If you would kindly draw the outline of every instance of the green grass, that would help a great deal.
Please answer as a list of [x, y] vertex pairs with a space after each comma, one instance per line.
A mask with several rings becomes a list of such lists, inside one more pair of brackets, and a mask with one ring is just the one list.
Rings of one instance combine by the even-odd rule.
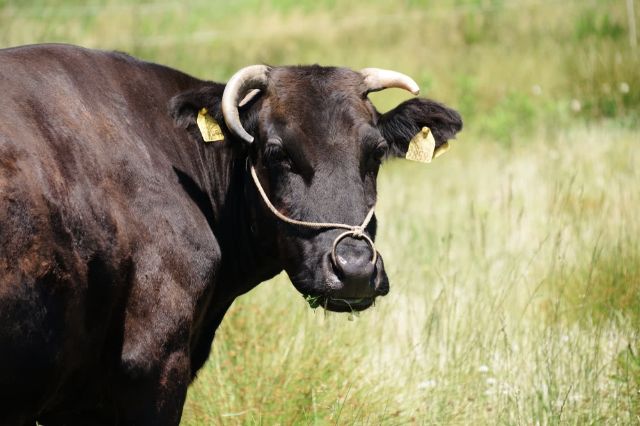
[[[137, 56], [177, 67], [202, 77], [224, 80], [240, 67], [254, 63], [287, 64], [308, 63], [337, 64], [357, 68], [375, 66], [401, 70], [413, 76], [426, 94], [457, 106], [465, 118], [468, 132], [509, 144], [542, 126], [553, 129], [567, 126], [575, 119], [623, 118], [637, 128], [640, 108], [640, 56], [629, 47], [625, 0], [524, 0], [364, 1], [259, 0], [239, 1], [208, 0], [139, 2], [124, 0], [82, 2], [77, 0], [3, 0], [0, 4], [0, 47], [35, 42], [71, 42], [93, 47], [124, 50]], [[382, 109], [390, 108], [406, 96], [398, 91], [373, 95]]]
[[429, 166], [399, 161], [386, 165], [380, 179], [379, 246], [388, 267], [393, 291], [353, 323], [346, 316], [312, 311], [283, 275], [236, 301], [218, 333], [211, 359], [190, 392], [184, 424], [535, 424], [633, 424], [640, 421], [639, 339], [640, 291], [640, 226], [634, 206], [640, 205], [637, 134], [612, 125], [573, 128], [548, 141], [540, 137], [509, 150], [493, 143], [477, 143], [461, 139], [448, 154]]
[[[386, 424], [640, 424], [640, 195], [640, 54], [629, 46], [625, 0], [499, 0], [311, 1], [276, 0], [163, 2], [40, 0], [29, 1], [0, 0], [0, 46], [56, 41], [124, 51], [210, 79], [224, 80], [243, 65], [264, 62], [272, 64], [313, 63], [393, 68], [414, 76], [424, 93], [461, 110], [466, 128], [447, 155], [427, 166], [403, 161], [387, 163], [379, 179], [379, 249], [385, 258], [393, 289], [376, 307], [355, 318], [313, 310], [282, 275], [234, 302], [217, 335], [210, 359], [189, 392], [183, 425], [221, 424]], [[407, 98], [404, 92], [392, 90], [371, 95], [382, 111]]]

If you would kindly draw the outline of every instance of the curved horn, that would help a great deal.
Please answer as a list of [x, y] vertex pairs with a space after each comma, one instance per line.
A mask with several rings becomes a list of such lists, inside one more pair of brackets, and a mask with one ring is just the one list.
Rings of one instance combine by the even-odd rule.
[[238, 109], [239, 102], [249, 90], [258, 88], [263, 89], [267, 86], [269, 66], [261, 65], [252, 65], [243, 68], [238, 71], [231, 77], [227, 83], [222, 97], [221, 106], [222, 111], [226, 125], [233, 133], [247, 142], [252, 143], [254, 139], [243, 127], [240, 121]]
[[379, 91], [388, 88], [400, 88], [408, 91], [415, 95], [418, 95], [420, 90], [418, 84], [413, 79], [406, 75], [395, 71], [376, 68], [365, 68], [360, 71], [364, 78], [369, 92]]

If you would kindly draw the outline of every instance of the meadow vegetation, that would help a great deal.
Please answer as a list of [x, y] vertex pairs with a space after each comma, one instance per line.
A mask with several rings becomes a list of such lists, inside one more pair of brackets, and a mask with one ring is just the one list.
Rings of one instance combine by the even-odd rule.
[[[629, 43], [628, 12], [625, 0], [476, 0], [334, 1], [252, 0], [241, 2], [206, 1], [142, 3], [125, 0], [102, 3], [73, 0], [0, 1], [0, 47], [54, 40], [123, 51], [214, 80], [225, 80], [240, 66], [263, 62], [273, 64], [317, 63], [398, 69], [416, 78], [424, 94], [461, 110], [466, 126], [449, 153], [428, 166], [397, 160], [385, 165], [379, 179], [378, 248], [385, 258], [392, 285], [391, 293], [357, 318], [311, 310], [283, 274], [236, 301], [219, 329], [210, 359], [190, 391], [183, 421], [185, 425], [218, 424], [640, 424], [640, 71], [640, 53]], [[371, 96], [381, 110], [389, 109], [408, 96], [393, 90]]]

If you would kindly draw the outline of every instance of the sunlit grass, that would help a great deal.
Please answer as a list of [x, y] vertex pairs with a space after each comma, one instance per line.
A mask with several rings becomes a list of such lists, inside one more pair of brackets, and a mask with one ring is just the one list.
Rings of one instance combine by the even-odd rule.
[[[630, 124], [637, 127], [640, 108], [640, 55], [629, 47], [626, 9], [624, 0], [511, 0], [386, 1], [382, 0], [332, 1], [249, 0], [244, 2], [212, 0], [134, 2], [130, 0], [97, 1], [86, 3], [75, 0], [34, 0], [30, 2], [4, 0], [0, 5], [0, 47], [37, 42], [69, 42], [97, 48], [122, 50], [143, 58], [176, 67], [201, 77], [224, 81], [240, 67], [253, 63], [284, 64], [315, 63], [346, 66], [356, 69], [372, 66], [401, 70], [415, 78], [424, 94], [454, 105], [461, 110], [469, 132], [510, 144], [542, 126], [553, 129], [566, 126], [573, 118], [625, 117]], [[374, 95], [382, 109], [390, 108], [407, 96], [398, 91]]]
[[184, 424], [403, 424], [410, 421], [420, 424], [585, 424], [593, 423], [632, 424], [639, 421], [638, 315], [640, 311], [640, 248], [634, 236], [640, 235], [635, 207], [640, 206], [638, 157], [635, 134], [609, 126], [571, 129], [550, 140], [534, 140], [510, 149], [462, 138], [448, 154], [429, 166], [399, 161], [387, 165], [380, 179], [379, 242], [392, 282], [392, 292], [353, 323], [346, 316], [313, 311], [283, 276], [264, 284], [235, 303], [219, 331], [211, 359], [191, 390], [184, 418]]
[[[449, 153], [429, 166], [401, 161], [386, 164], [380, 178], [378, 243], [391, 277], [392, 292], [357, 320], [312, 310], [283, 275], [236, 301], [220, 328], [209, 361], [190, 390], [183, 424], [462, 424], [640, 424], [640, 220], [640, 156], [639, 151], [640, 55], [629, 48], [624, 0], [547, 0], [353, 1], [279, 0], [160, 2], [53, 0], [0, 0], [0, 47], [37, 42], [69, 42], [97, 48], [122, 50], [206, 78], [223, 81], [240, 67], [254, 63], [284, 64], [317, 63], [354, 67], [373, 66], [400, 70], [416, 78], [424, 95], [444, 101], [462, 112], [466, 128]], [[398, 89], [370, 95], [381, 110], [389, 109], [408, 96]]]

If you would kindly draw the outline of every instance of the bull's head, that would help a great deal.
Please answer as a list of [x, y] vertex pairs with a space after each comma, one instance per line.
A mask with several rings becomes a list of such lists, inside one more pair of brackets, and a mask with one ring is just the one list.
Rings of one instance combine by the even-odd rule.
[[437, 149], [461, 129], [463, 123], [457, 112], [431, 100], [418, 98], [404, 102], [388, 113], [380, 114], [367, 97], [369, 93], [391, 87], [401, 88], [417, 95], [419, 87], [410, 77], [396, 72], [370, 68], [357, 72], [343, 68], [308, 66], [270, 68], [262, 64], [241, 69], [227, 82], [217, 115], [223, 115], [227, 133], [246, 147], [247, 173], [253, 173], [251, 193], [255, 210], [255, 232], [270, 240], [277, 257], [296, 287], [313, 305], [336, 311], [360, 311], [372, 305], [375, 298], [388, 293], [389, 285], [382, 258], [375, 249], [376, 221], [374, 211], [376, 200], [376, 181], [379, 168], [385, 158], [395, 156], [405, 157], [411, 139], [425, 127], [431, 128]]

